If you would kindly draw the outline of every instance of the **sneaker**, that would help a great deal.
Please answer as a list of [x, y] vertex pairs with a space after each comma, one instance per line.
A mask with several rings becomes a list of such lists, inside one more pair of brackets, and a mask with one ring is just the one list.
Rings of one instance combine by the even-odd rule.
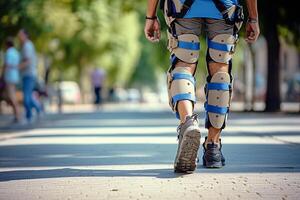
[[37, 114], [36, 120], [39, 121], [43, 120], [45, 116], [44, 110], [43, 112], [42, 110], [38, 113]]
[[198, 125], [198, 119], [196, 114], [191, 115], [193, 116], [187, 116], [185, 123], [179, 125], [178, 130], [177, 128], [178, 134], [178, 138], [179, 142], [178, 146], [177, 153], [174, 164], [174, 171], [177, 173], [192, 173], [196, 168], [198, 150], [200, 145], [200, 129]]
[[23, 119], [19, 119], [15, 118], [9, 123], [9, 126], [14, 127], [21, 125], [25, 125], [25, 121]]
[[[221, 140], [220, 138], [219, 143], [208, 142], [206, 146], [204, 141], [203, 146], [204, 151], [203, 158], [203, 166], [207, 167], [208, 168], [220, 168], [223, 166], [225, 166], [225, 159], [223, 155], [221, 150], [222, 148]], [[207, 140], [207, 137], [206, 136], [205, 141]]]
[[33, 117], [29, 118], [26, 119], [26, 124], [27, 126], [31, 126], [34, 125], [35, 121]]

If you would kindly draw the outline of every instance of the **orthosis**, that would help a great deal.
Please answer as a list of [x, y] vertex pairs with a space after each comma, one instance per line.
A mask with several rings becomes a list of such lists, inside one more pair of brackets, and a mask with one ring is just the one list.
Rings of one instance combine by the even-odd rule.
[[174, 36], [169, 33], [168, 35], [169, 39], [168, 48], [171, 53], [171, 66], [167, 74], [168, 93], [169, 97], [169, 103], [172, 109], [176, 113], [177, 119], [179, 116], [177, 109], [177, 103], [182, 100], [190, 100], [193, 104], [196, 103], [195, 88], [195, 80], [194, 75], [188, 70], [184, 66], [175, 68], [175, 64], [180, 60], [187, 63], [197, 63], [199, 56], [200, 45], [198, 36], [193, 34], [183, 34], [178, 36]]
[[[206, 128], [214, 127], [222, 130], [225, 126], [230, 104], [232, 89], [232, 83], [233, 79], [231, 74], [232, 62], [232, 56], [234, 52], [237, 39], [237, 33], [240, 27], [243, 16], [242, 15], [242, 9], [240, 6], [236, 5], [228, 7], [222, 0], [215, 0], [214, 2], [221, 13], [227, 24], [231, 24], [234, 25], [233, 35], [229, 34], [218, 34], [212, 38], [207, 40], [208, 48], [206, 57], [208, 72], [207, 83], [205, 87], [206, 101], [204, 106], [206, 111]], [[183, 2], [179, 0], [161, 0], [161, 8], [163, 9], [166, 22], [168, 26], [168, 48], [171, 53], [171, 66], [167, 73], [167, 78], [169, 102], [172, 109], [176, 114], [177, 118], [179, 118], [179, 114], [177, 108], [178, 102], [182, 100], [188, 100], [192, 102], [193, 106], [196, 102], [195, 89], [195, 80], [194, 73], [192, 74], [184, 65], [175, 67], [176, 63], [180, 60], [186, 63], [195, 63], [197, 66], [199, 55], [200, 45], [198, 36], [193, 34], [187, 34], [177, 35], [174, 24], [177, 18], [183, 18], [195, 0], [187, 0]], [[209, 62], [223, 63], [229, 65], [229, 71], [227, 72], [218, 71], [212, 76], [209, 70]]]
[[[205, 87], [206, 101], [204, 105], [206, 112], [206, 122], [205, 124], [206, 128], [212, 127], [216, 128], [221, 129], [225, 128], [227, 117], [229, 110], [230, 103], [232, 91], [232, 83], [233, 79], [231, 74], [232, 64], [232, 56], [234, 52], [235, 48], [236, 41], [237, 41], [236, 37], [229, 34], [219, 34], [207, 41], [208, 47], [206, 58], [207, 62], [207, 66], [209, 74], [207, 78], [207, 83]], [[209, 63], [212, 62], [223, 63], [229, 65], [229, 71], [227, 72], [217, 71], [212, 77], [209, 68]]]

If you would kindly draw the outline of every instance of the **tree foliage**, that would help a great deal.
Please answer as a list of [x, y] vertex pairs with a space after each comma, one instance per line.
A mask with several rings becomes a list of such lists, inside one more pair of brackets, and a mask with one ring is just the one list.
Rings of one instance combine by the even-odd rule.
[[7, 36], [15, 36], [20, 28], [26, 28], [31, 35], [31, 38], [37, 46], [38, 52], [49, 57], [52, 62], [52, 66], [61, 73], [71, 68], [76, 71], [74, 79], [79, 79], [83, 71], [86, 67], [97, 66], [101, 66], [107, 70], [108, 78], [111, 84], [117, 83], [123, 86], [131, 75], [140, 56], [140, 47], [139, 38], [141, 26], [138, 20], [138, 14], [134, 11], [136, 4], [132, 1], [106, 0], [24, 0], [20, 1], [16, 0], [6, 0], [0, 2], [0, 26], [1, 30], [0, 41], [2, 44]]
[[270, 111], [272, 112], [280, 110], [281, 97], [280, 92], [280, 54], [280, 43], [279, 38], [280, 36], [284, 38], [289, 42], [295, 44], [299, 49], [300, 43], [300, 26], [298, 14], [298, 7], [290, 3], [285, 2], [282, 0], [269, 2], [267, 1], [259, 1], [258, 5], [260, 16], [261, 22], [262, 32], [266, 38], [267, 42], [268, 50], [268, 72], [267, 83], [266, 106], [266, 111]]

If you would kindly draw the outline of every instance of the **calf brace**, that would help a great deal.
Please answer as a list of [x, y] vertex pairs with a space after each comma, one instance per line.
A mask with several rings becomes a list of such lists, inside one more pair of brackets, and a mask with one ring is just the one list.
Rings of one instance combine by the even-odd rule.
[[177, 108], [178, 102], [182, 100], [187, 100], [191, 101], [193, 104], [193, 106], [196, 102], [195, 89], [195, 79], [193, 75], [184, 67], [177, 67], [172, 70], [172, 68], [169, 69], [167, 75], [168, 94], [169, 98], [169, 104], [172, 109], [176, 114], [176, 118], [180, 119], [180, 117]]
[[231, 95], [232, 88], [231, 83], [231, 77], [229, 73], [225, 72], [216, 72], [211, 78], [210, 82], [207, 83], [205, 87], [206, 97], [207, 100], [204, 105], [206, 112], [206, 122], [205, 124], [206, 128], [213, 126], [214, 128], [221, 129], [225, 128], [227, 117], [229, 110]]

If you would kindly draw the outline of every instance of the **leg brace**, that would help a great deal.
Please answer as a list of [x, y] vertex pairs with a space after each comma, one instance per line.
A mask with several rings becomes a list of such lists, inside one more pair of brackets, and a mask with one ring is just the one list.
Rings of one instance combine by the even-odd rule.
[[[229, 72], [216, 72], [213, 76], [209, 75], [207, 79], [207, 83], [205, 88], [206, 98], [207, 100], [205, 104], [206, 116], [206, 128], [212, 127], [216, 128], [221, 129], [225, 128], [227, 117], [229, 110], [230, 103], [231, 97], [232, 86], [231, 65], [232, 65], [231, 61], [232, 55], [234, 51], [236, 40], [234, 36], [227, 34], [220, 34], [215, 36], [212, 40], [208, 40], [208, 45], [207, 64], [210, 62], [224, 63], [229, 64]], [[209, 72], [209, 66], [207, 66], [208, 70]]]
[[177, 109], [177, 103], [181, 100], [190, 100], [193, 104], [196, 102], [195, 91], [195, 79], [193, 75], [184, 67], [175, 67], [175, 64], [180, 60], [187, 63], [197, 63], [199, 55], [200, 44], [198, 36], [193, 34], [185, 34], [174, 37], [174, 36], [168, 33], [169, 41], [168, 48], [171, 53], [171, 66], [167, 73], [168, 91], [169, 99], [169, 103], [173, 111], [176, 112], [176, 116], [179, 120], [179, 115]]
[[169, 105], [170, 105], [173, 111], [176, 112], [176, 116], [179, 120], [179, 114], [177, 110], [177, 105], [180, 100], [190, 100], [193, 104], [196, 103], [195, 88], [195, 79], [193, 75], [187, 70], [183, 67], [177, 67], [173, 70], [168, 72], [167, 78], [168, 84]]

